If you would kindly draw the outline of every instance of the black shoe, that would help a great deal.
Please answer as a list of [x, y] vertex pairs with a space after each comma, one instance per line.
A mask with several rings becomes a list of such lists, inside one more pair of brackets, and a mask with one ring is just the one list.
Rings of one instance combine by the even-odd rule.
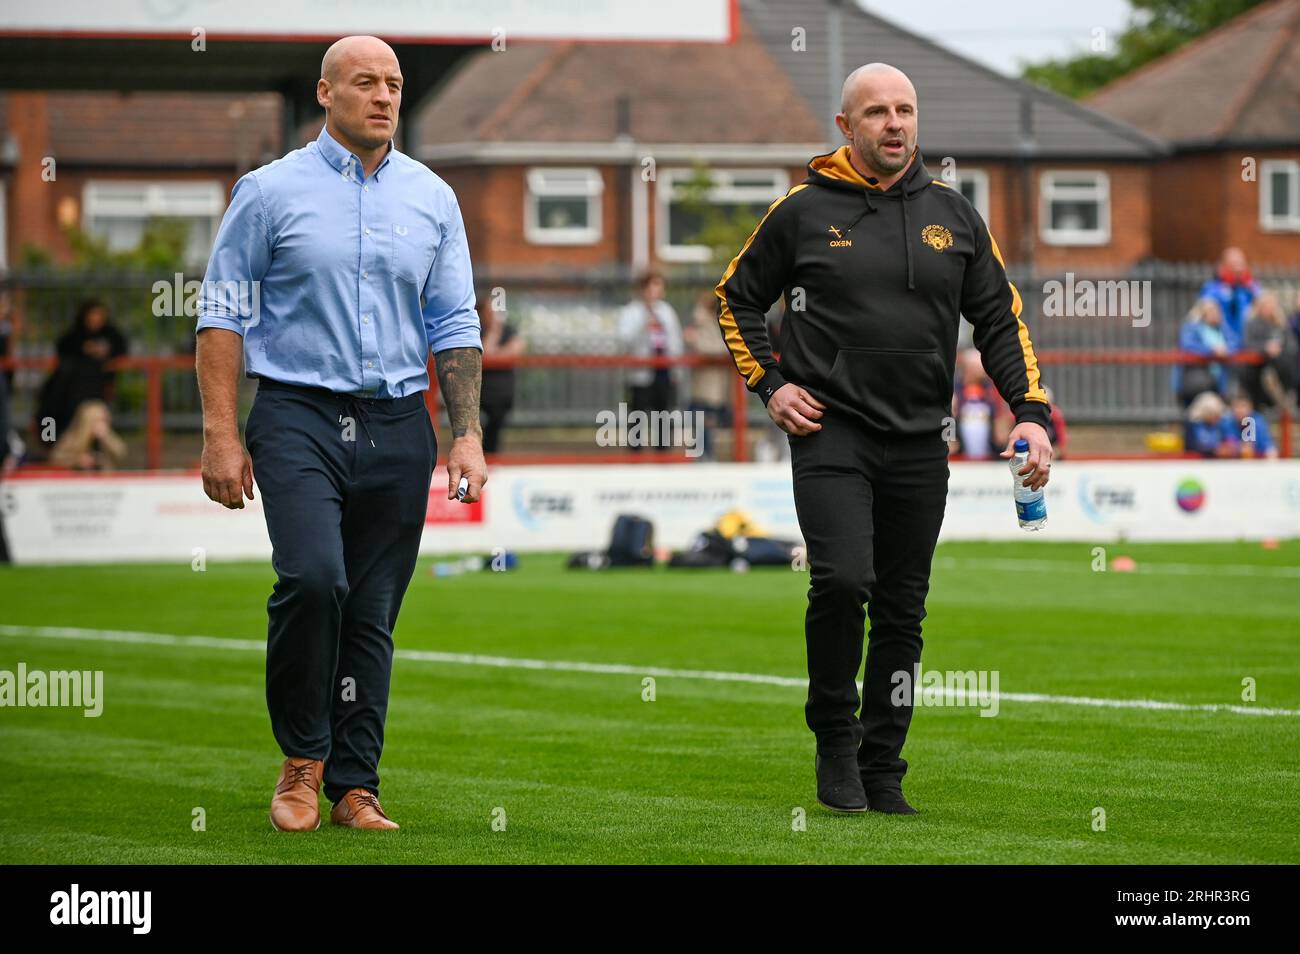
[[856, 756], [852, 754], [840, 756], [824, 756], [817, 754], [815, 762], [817, 785], [817, 799], [820, 804], [833, 811], [847, 813], [860, 813], [867, 810], [868, 802], [859, 773]]
[[900, 785], [896, 783], [887, 783], [866, 789], [866, 796], [869, 810], [888, 814], [915, 815], [920, 813], [908, 803], [903, 794]]

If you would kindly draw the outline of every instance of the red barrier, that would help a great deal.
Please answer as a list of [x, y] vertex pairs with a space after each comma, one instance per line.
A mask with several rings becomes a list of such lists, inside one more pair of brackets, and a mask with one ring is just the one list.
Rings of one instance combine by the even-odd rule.
[[[516, 356], [487, 356], [482, 363], [485, 369], [545, 367], [598, 368], [639, 367], [725, 367], [733, 372], [732, 415], [733, 459], [741, 463], [748, 459], [748, 431], [745, 413], [754, 399], [746, 387], [744, 379], [734, 372], [734, 364], [727, 355], [644, 358], [611, 354], [527, 354]], [[166, 371], [193, 370], [195, 357], [188, 355], [166, 356], [128, 356], [109, 361], [108, 368], [114, 371], [142, 371], [146, 376], [146, 452], [149, 469], [161, 469], [163, 440], [162, 376]], [[1056, 364], [1147, 364], [1174, 365], [1219, 362], [1256, 365], [1266, 359], [1262, 354], [1241, 352], [1227, 358], [1215, 359], [1176, 350], [1047, 350], [1036, 352], [1041, 366]], [[678, 462], [688, 460], [681, 455], [661, 453], [618, 453], [585, 455], [493, 455], [493, 459], [519, 463], [579, 462], [583, 463]], [[0, 369], [52, 370], [58, 361], [54, 356], [0, 358]], [[1292, 421], [1287, 408], [1280, 409], [1279, 450], [1282, 457], [1292, 457]], [[430, 386], [425, 399], [432, 418], [436, 421], [439, 408], [438, 384], [432, 361], [429, 362]]]

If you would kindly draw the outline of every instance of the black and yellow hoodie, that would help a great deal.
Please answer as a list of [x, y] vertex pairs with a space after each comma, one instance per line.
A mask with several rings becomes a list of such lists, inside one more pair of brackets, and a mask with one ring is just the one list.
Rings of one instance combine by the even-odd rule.
[[[1023, 302], [1005, 272], [1002, 257], [984, 222], [966, 198], [929, 174], [918, 151], [905, 175], [886, 191], [851, 165], [847, 145], [810, 161], [808, 178], [771, 205], [716, 287], [721, 329], [739, 372], [766, 403], [785, 382], [797, 383], [829, 406], [873, 429], [904, 434], [938, 433], [951, 415], [959, 312], [973, 324], [975, 345], [992, 380], [1019, 422], [1030, 421], [1049, 427], [1050, 410], [1027, 329], [1020, 317]], [[786, 307], [775, 359], [763, 317], [782, 295]]]

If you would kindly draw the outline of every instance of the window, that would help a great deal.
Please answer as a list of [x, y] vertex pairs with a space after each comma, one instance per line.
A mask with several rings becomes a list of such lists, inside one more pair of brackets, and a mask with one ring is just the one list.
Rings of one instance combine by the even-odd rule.
[[1060, 172], [1043, 173], [1040, 182], [1040, 226], [1042, 241], [1055, 245], [1105, 245], [1110, 239], [1110, 212], [1109, 177], [1103, 172]]
[[[660, 173], [657, 191], [657, 231], [660, 258], [667, 261], [709, 261], [711, 253], [710, 247], [694, 242], [705, 223], [697, 204], [690, 201], [692, 189], [689, 184], [701, 174], [697, 170], [675, 169]], [[742, 214], [757, 223], [772, 202], [788, 190], [788, 176], [782, 170], [757, 170], [721, 169], [708, 172], [710, 184], [705, 197], [708, 204], [729, 215]]]
[[1261, 163], [1260, 222], [1262, 228], [1272, 231], [1300, 231], [1300, 162], [1293, 160], [1270, 160]]
[[225, 191], [220, 182], [159, 182], [124, 181], [87, 183], [84, 193], [84, 226], [87, 232], [106, 241], [111, 251], [128, 251], [139, 246], [149, 220], [161, 218], [180, 219], [188, 224], [186, 262], [193, 264], [204, 262], [209, 255], [225, 206]]
[[527, 189], [525, 199], [525, 237], [530, 243], [568, 245], [592, 244], [600, 239], [602, 232], [602, 206], [603, 180], [599, 171], [593, 168], [533, 168], [526, 173]]
[[989, 220], [989, 181], [988, 174], [984, 170], [963, 168], [959, 165], [957, 188], [972, 204], [987, 224]]

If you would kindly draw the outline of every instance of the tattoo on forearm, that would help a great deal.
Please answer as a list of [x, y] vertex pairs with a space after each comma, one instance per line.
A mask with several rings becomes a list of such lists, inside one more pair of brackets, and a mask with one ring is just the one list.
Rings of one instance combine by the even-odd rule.
[[482, 353], [476, 348], [457, 348], [440, 352], [435, 355], [435, 365], [440, 389], [447, 408], [454, 438], [480, 433], [480, 396], [482, 365]]

